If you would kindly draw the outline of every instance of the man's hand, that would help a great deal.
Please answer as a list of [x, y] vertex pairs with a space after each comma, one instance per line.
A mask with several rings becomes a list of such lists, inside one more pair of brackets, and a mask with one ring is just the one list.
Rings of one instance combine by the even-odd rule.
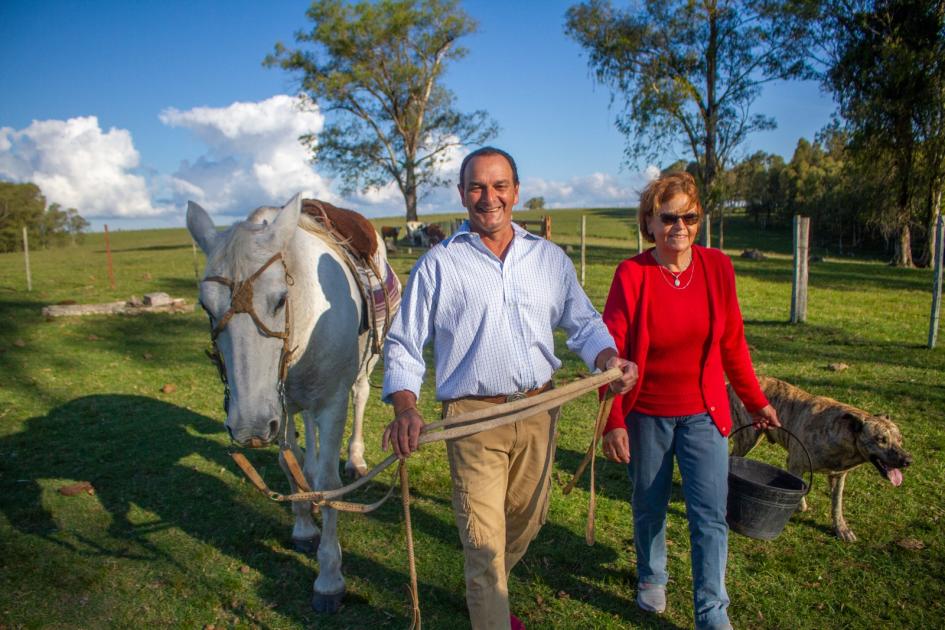
[[756, 430], [763, 430], [770, 427], [781, 427], [776, 410], [769, 404], [757, 412], [752, 414], [753, 425]]
[[629, 437], [625, 428], [616, 428], [607, 433], [603, 437], [603, 444], [602, 448], [604, 456], [613, 461], [626, 464], [630, 463]]
[[634, 386], [638, 379], [638, 366], [633, 362], [619, 357], [615, 349], [609, 348], [600, 352], [595, 361], [596, 367], [602, 371], [606, 371], [615, 367], [619, 367], [623, 373], [620, 378], [611, 382], [610, 387], [611, 391], [616, 394], [624, 394], [630, 391]]
[[419, 436], [425, 425], [424, 421], [416, 406], [416, 398], [412, 392], [406, 391], [399, 391], [392, 394], [392, 400], [395, 411], [395, 418], [386, 428], [382, 437], [382, 450], [387, 452], [389, 444], [393, 446], [393, 450], [399, 458], [404, 459], [419, 448]]

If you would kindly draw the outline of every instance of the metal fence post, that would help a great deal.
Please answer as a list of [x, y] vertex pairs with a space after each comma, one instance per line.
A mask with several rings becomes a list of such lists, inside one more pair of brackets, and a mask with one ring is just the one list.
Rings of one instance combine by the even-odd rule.
[[943, 247], [943, 235], [945, 235], [945, 216], [940, 215], [936, 224], [936, 244], [934, 261], [933, 288], [928, 343], [929, 349], [934, 349], [937, 339], [939, 321], [940, 317], [943, 270], [943, 251], [945, 251], [945, 247]]

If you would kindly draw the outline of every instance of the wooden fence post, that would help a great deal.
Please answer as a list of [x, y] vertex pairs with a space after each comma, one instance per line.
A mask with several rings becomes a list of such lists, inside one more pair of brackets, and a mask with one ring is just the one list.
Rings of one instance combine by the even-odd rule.
[[712, 247], [711, 242], [711, 213], [706, 212], [704, 216], [704, 222], [703, 245], [708, 248]]
[[115, 289], [115, 282], [112, 261], [109, 238], [109, 233], [107, 224], [104, 224], [104, 232], [106, 252], [107, 262], [107, 270], [111, 289]]
[[582, 213], [581, 222], [581, 286], [584, 287], [586, 278], [586, 215]]
[[792, 297], [790, 322], [794, 324], [806, 321], [807, 315], [808, 289], [809, 261], [809, 218], [795, 214], [793, 224], [793, 238], [794, 248]]
[[930, 322], [928, 342], [928, 347], [933, 350], [936, 345], [941, 306], [943, 269], [943, 251], [945, 251], [945, 246], [943, 246], [943, 236], [945, 236], [945, 216], [940, 215], [937, 221], [935, 232], [936, 240], [935, 249], [933, 283], [933, 294], [930, 318]]
[[[639, 221], [638, 219], [636, 227], [637, 252], [637, 254], [643, 253], [643, 242], [642, 231], [639, 225]], [[638, 208], [638, 213], [640, 212]]]
[[24, 225], [22, 229], [24, 253], [27, 287], [28, 292], [32, 292], [31, 273], [27, 229]]
[[194, 269], [196, 287], [199, 295], [200, 287], [200, 277], [196, 243], [192, 240], [193, 263]]
[[551, 233], [551, 215], [544, 215], [542, 218], [542, 237], [548, 240], [552, 240]]

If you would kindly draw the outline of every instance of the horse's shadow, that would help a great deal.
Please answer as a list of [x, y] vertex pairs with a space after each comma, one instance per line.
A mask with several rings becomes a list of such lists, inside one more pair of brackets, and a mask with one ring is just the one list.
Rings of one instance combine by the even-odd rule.
[[[222, 562], [224, 573], [248, 567], [259, 575], [253, 588], [258, 598], [287, 618], [305, 627], [329, 621], [310, 610], [311, 585], [317, 570], [316, 560], [286, 549], [293, 519], [290, 510], [247, 493], [225, 449], [220, 423], [186, 409], [146, 397], [123, 395], [95, 395], [75, 399], [51, 410], [47, 415], [26, 420], [24, 431], [0, 438], [0, 509], [19, 540], [9, 542], [21, 548], [12, 561], [36, 549], [36, 538], [68, 559], [99, 562], [101, 557], [141, 563], [154, 573], [194, 575], [195, 563]], [[75, 481], [90, 481], [96, 497], [81, 494], [68, 501], [97, 501], [107, 514], [98, 528], [61, 512], [62, 502], [50, 493]], [[191, 556], [193, 547], [177, 552], [161, 535], [172, 528], [218, 552], [200, 559]], [[247, 456], [269, 481], [285, 483], [273, 452], [247, 452]], [[200, 572], [206, 588], [220, 588], [220, 601], [236, 616], [247, 611], [229, 606], [226, 575]], [[345, 558], [363, 570], [398, 582], [404, 579], [371, 559], [355, 555]], [[365, 615], [389, 617], [402, 611], [380, 611], [356, 596], [348, 598], [351, 608], [370, 607]]]

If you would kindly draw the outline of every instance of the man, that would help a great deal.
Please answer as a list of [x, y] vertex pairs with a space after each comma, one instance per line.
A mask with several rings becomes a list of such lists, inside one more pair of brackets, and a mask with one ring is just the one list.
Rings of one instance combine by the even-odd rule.
[[[519, 198], [519, 178], [513, 158], [497, 148], [484, 147], [468, 155], [460, 168], [459, 194], [469, 216], [456, 233], [417, 260], [385, 345], [384, 400], [393, 404], [395, 417], [382, 435], [383, 450], [390, 444], [402, 459], [415, 450], [425, 422], [415, 406], [425, 370], [423, 347], [433, 339], [437, 399], [443, 402], [446, 417], [546, 391], [560, 362], [554, 355], [553, 329], [561, 326], [568, 334], [568, 344], [592, 370], [619, 366], [624, 374], [610, 386], [617, 393], [629, 391], [638, 379], [636, 365], [618, 357], [612, 338], [577, 281], [573, 265], [560, 248], [512, 223], [512, 210]], [[464, 550], [467, 604], [473, 628], [522, 628], [521, 622], [509, 613], [507, 577], [545, 521], [554, 451], [555, 413], [543, 412], [517, 423], [446, 442], [453, 486], [453, 508]]]

